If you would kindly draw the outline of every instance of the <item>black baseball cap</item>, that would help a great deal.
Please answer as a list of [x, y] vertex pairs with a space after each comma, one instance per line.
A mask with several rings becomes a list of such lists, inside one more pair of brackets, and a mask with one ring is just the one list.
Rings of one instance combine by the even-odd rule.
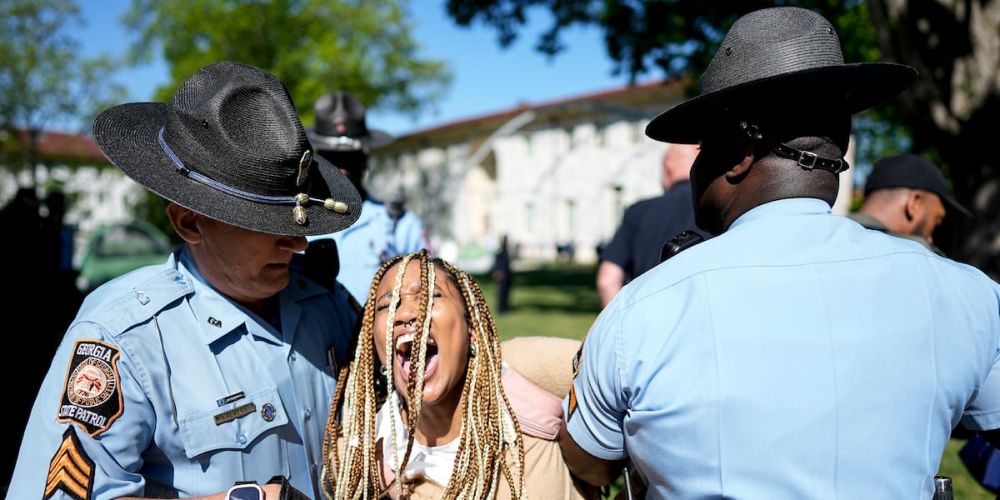
[[905, 154], [880, 160], [875, 164], [866, 184], [865, 191], [866, 196], [873, 191], [889, 188], [902, 188], [919, 189], [935, 193], [949, 206], [967, 217], [971, 216], [970, 211], [956, 200], [949, 191], [941, 171], [930, 161], [925, 158], [911, 154]]

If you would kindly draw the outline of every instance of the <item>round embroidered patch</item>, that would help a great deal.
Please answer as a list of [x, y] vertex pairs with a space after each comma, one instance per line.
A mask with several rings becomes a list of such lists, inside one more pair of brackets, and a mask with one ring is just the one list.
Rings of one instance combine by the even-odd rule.
[[115, 393], [117, 382], [114, 372], [109, 364], [99, 359], [90, 357], [86, 359], [73, 370], [70, 378], [71, 384], [67, 392], [67, 396], [72, 403], [80, 406], [90, 408], [107, 402]]
[[123, 413], [123, 400], [117, 364], [120, 353], [116, 346], [94, 339], [82, 339], [75, 343], [70, 360], [56, 421], [77, 424], [92, 437], [107, 431], [111, 426]]

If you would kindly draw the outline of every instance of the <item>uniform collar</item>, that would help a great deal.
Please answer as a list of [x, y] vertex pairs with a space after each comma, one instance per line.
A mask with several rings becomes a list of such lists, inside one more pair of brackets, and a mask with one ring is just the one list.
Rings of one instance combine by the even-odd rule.
[[241, 326], [253, 324], [255, 328], [247, 328], [254, 334], [276, 343], [286, 342], [290, 344], [293, 340], [296, 328], [301, 312], [300, 302], [327, 292], [326, 290], [314, 282], [298, 274], [292, 266], [289, 286], [279, 293], [282, 332], [275, 331], [266, 321], [247, 309], [232, 301], [208, 283], [197, 267], [186, 248], [182, 247], [177, 253], [177, 270], [188, 279], [196, 293], [189, 300], [194, 314], [202, 326], [203, 337], [206, 344], [210, 344]]
[[758, 206], [748, 211], [735, 220], [727, 231], [730, 231], [742, 225], [767, 218], [799, 215], [818, 215], [831, 213], [831, 206], [824, 201], [816, 198], [791, 198], [769, 202]]
[[866, 228], [884, 232], [888, 232], [888, 229], [883, 222], [876, 218], [862, 212], [850, 213], [848, 217]]
[[186, 248], [182, 247], [177, 253], [177, 270], [192, 283], [195, 293], [189, 300], [193, 312], [201, 326], [204, 342], [210, 344], [227, 334], [245, 324], [248, 318], [244, 312], [220, 292], [210, 285], [201, 273]]

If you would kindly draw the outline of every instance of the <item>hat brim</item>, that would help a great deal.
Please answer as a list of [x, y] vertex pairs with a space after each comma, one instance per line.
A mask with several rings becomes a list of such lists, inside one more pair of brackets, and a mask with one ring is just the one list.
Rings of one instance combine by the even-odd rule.
[[895, 96], [911, 84], [917, 76], [917, 71], [908, 66], [890, 63], [860, 63], [803, 70], [755, 80], [698, 96], [677, 105], [654, 118], [646, 127], [646, 136], [659, 141], [682, 144], [695, 144], [712, 133], [713, 128], [717, 128], [720, 115], [736, 109], [759, 107], [761, 98], [770, 97], [777, 99], [766, 103], [774, 113], [808, 113], [810, 103], [822, 104], [852, 115]]
[[966, 218], [971, 218], [972, 214], [971, 211], [958, 202], [954, 197], [949, 194], [939, 194], [943, 202], [953, 209]]
[[365, 148], [369, 149], [374, 149], [391, 144], [394, 140], [393, 136], [383, 131], [375, 129], [368, 129], [368, 135], [356, 138], [362, 143], [362, 148], [353, 147], [346, 145], [342, 142], [342, 136], [330, 136], [319, 134], [313, 129], [307, 129], [307, 135], [312, 145], [319, 151], [359, 151]]
[[93, 134], [96, 142], [103, 153], [116, 167], [136, 182], [165, 199], [216, 220], [246, 229], [271, 234], [301, 236], [321, 235], [338, 231], [348, 227], [361, 216], [361, 196], [347, 178], [331, 164], [317, 155], [313, 156], [316, 166], [310, 172], [310, 192], [348, 204], [348, 211], [342, 214], [326, 209], [319, 203], [310, 203], [306, 208], [308, 220], [305, 225], [295, 224], [293, 217], [293, 206], [259, 203], [225, 193], [179, 173], [160, 146], [158, 140], [159, 131], [167, 121], [168, 105], [160, 103], [127, 103], [110, 108], [98, 115], [93, 126]]

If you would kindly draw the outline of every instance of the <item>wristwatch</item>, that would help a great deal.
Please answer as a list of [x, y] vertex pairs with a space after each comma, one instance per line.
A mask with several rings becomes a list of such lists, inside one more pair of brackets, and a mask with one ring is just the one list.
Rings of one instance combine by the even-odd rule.
[[226, 493], [225, 500], [265, 500], [265, 496], [263, 490], [254, 482], [248, 482], [246, 483], [238, 483], [231, 487]]

